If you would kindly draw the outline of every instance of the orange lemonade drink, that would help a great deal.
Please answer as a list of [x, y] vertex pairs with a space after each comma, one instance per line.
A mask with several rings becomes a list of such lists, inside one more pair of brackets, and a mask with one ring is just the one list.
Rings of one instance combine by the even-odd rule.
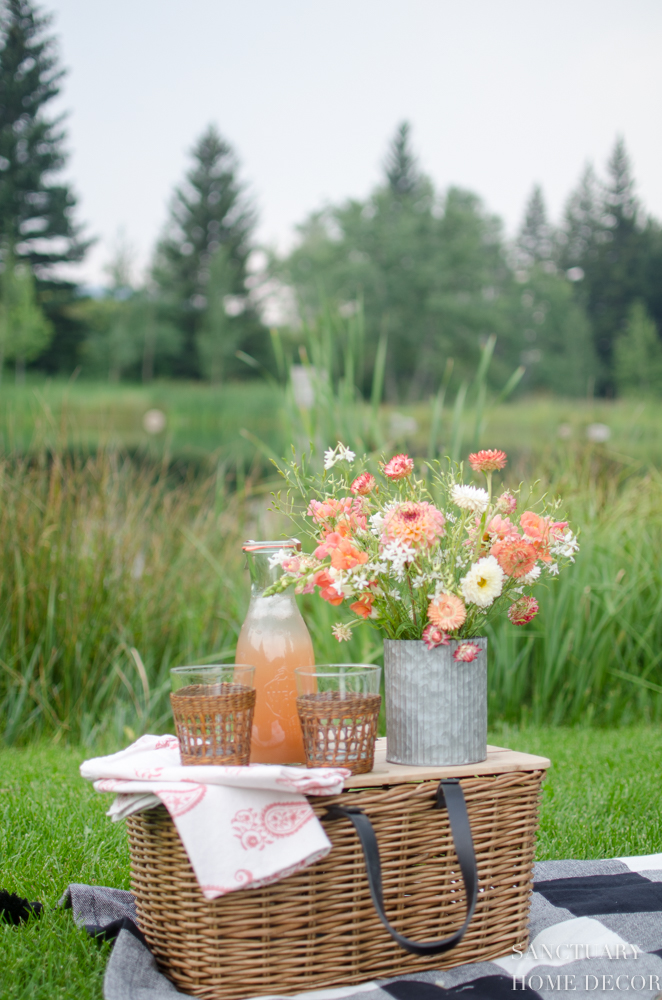
[[[291, 589], [268, 597], [263, 596], [263, 590], [281, 574], [280, 567], [271, 567], [268, 560], [275, 550], [275, 543], [252, 542], [245, 545], [243, 550], [248, 553], [252, 582], [252, 595], [247, 615], [241, 630], [237, 646], [235, 661], [255, 666], [256, 701], [251, 744], [251, 762], [294, 764], [305, 764], [303, 741], [296, 705], [295, 668], [314, 665], [314, 654], [311, 639]], [[287, 547], [286, 543], [279, 542], [279, 548]]]

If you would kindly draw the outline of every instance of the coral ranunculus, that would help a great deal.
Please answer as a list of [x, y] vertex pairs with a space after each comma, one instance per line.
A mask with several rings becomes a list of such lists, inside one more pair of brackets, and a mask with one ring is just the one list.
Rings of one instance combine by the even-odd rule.
[[445, 518], [441, 511], [426, 501], [415, 502], [408, 501], [390, 509], [384, 519], [382, 537], [384, 542], [400, 540], [414, 547], [426, 546], [430, 547], [444, 535]]
[[552, 522], [550, 517], [544, 517], [531, 511], [525, 511], [520, 518], [520, 523], [526, 537], [535, 547], [541, 560], [547, 563], [551, 562], [549, 551], [550, 538], [556, 538], [561, 537], [569, 522]]
[[339, 542], [331, 551], [331, 565], [334, 569], [341, 570], [348, 570], [367, 562], [369, 558], [368, 553], [360, 551], [354, 547], [348, 538], [341, 537]]
[[507, 463], [507, 456], [504, 451], [496, 449], [487, 449], [469, 455], [469, 463], [474, 471], [491, 472], [503, 469]]
[[429, 650], [437, 647], [441, 645], [449, 645], [449, 640], [447, 635], [440, 627], [430, 624], [422, 631], [422, 639]]
[[508, 612], [508, 616], [512, 624], [517, 625], [523, 625], [528, 623], [536, 616], [539, 611], [539, 605], [535, 598], [528, 596], [524, 596], [512, 604]]
[[350, 605], [350, 609], [365, 619], [371, 617], [374, 600], [374, 596], [368, 592], [361, 595], [359, 600]]
[[352, 483], [350, 487], [350, 492], [356, 495], [364, 496], [370, 494], [377, 485], [375, 477], [368, 472], [364, 472], [357, 477]]
[[429, 604], [428, 611], [428, 619], [436, 626], [446, 632], [454, 631], [461, 627], [466, 618], [466, 607], [460, 598], [453, 594], [442, 594]]
[[338, 593], [333, 586], [333, 580], [327, 570], [320, 570], [313, 578], [313, 583], [320, 587], [319, 596], [332, 605], [336, 606], [342, 603], [343, 599], [343, 595]]
[[496, 542], [491, 549], [491, 553], [497, 560], [502, 569], [507, 575], [517, 579], [529, 573], [537, 563], [538, 553], [535, 546], [518, 536], [510, 536]]
[[403, 453], [392, 457], [388, 463], [384, 466], [383, 471], [386, 476], [392, 480], [397, 480], [408, 477], [413, 472], [414, 466], [414, 461], [408, 455]]

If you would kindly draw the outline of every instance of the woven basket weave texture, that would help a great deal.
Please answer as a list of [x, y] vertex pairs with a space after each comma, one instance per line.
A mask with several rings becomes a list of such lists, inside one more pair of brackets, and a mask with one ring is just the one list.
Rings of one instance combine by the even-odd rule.
[[[420, 957], [404, 952], [387, 933], [376, 914], [371, 901], [360, 844], [351, 824], [344, 819], [323, 822], [334, 849], [321, 861], [268, 887], [236, 891], [211, 902], [203, 897], [173, 823], [163, 806], [131, 816], [127, 820], [138, 921], [163, 971], [181, 991], [210, 1000], [232, 1000], [268, 994], [288, 994], [457, 965], [511, 954], [514, 946], [525, 948], [542, 770], [534, 770], [461, 779], [478, 859], [479, 893], [475, 914], [461, 944], [444, 955]], [[442, 939], [461, 926], [467, 908], [446, 811], [434, 809], [437, 780], [344, 791], [340, 796], [309, 799], [320, 818], [331, 804], [361, 807], [372, 821], [380, 848], [386, 913], [391, 924], [404, 936], [418, 941]]]
[[218, 685], [190, 685], [170, 695], [172, 709], [180, 746], [181, 760], [184, 765], [248, 765], [250, 756], [252, 727], [256, 696], [255, 690], [239, 683], [222, 683]]
[[335, 690], [321, 693], [300, 695], [297, 699], [297, 708], [302, 730], [307, 767], [346, 767], [353, 774], [369, 773], [374, 767], [375, 744], [381, 699], [381, 695], [349, 693], [342, 695]]

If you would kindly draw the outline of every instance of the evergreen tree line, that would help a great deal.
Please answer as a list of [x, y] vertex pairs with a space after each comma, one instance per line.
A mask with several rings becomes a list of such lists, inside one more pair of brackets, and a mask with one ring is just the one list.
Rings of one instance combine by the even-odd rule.
[[[146, 281], [135, 283], [127, 248], [120, 248], [111, 264], [106, 292], [93, 298], [62, 278], [62, 265], [80, 263], [91, 243], [75, 220], [76, 198], [60, 177], [66, 162], [63, 119], [49, 115], [49, 104], [59, 92], [62, 76], [48, 20], [29, 0], [0, 0], [0, 369], [10, 361], [19, 379], [28, 365], [44, 371], [69, 373], [77, 367], [90, 376], [148, 381], [159, 376], [221, 381], [275, 368], [261, 302], [264, 287], [289, 290], [300, 320], [311, 323], [330, 311], [344, 317], [362, 309], [365, 320], [363, 385], [367, 392], [380, 343], [387, 343], [386, 392], [391, 399], [417, 399], [436, 391], [452, 357], [457, 380], [474, 372], [481, 347], [492, 334], [498, 338], [491, 375], [501, 386], [517, 366], [524, 365], [523, 389], [570, 395], [662, 392], [662, 228], [639, 205], [623, 140], [617, 141], [602, 181], [587, 167], [557, 226], [549, 220], [540, 188], [532, 190], [516, 240], [506, 240], [501, 224], [476, 195], [455, 186], [440, 194], [419, 166], [406, 122], [397, 129], [385, 159], [382, 180], [365, 200], [350, 199], [311, 214], [299, 227], [296, 249], [282, 259], [273, 253], [262, 276], [249, 272], [257, 219], [230, 144], [211, 126], [195, 144], [186, 176], [173, 194], [166, 225]], [[295, 321], [283, 337], [295, 358], [299, 335]]]

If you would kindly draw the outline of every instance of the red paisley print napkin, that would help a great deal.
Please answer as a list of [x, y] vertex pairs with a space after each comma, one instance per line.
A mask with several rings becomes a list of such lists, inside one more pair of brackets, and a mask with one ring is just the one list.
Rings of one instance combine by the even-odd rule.
[[108, 814], [114, 822], [162, 803], [173, 818], [205, 898], [212, 899], [240, 888], [264, 886], [311, 864], [329, 852], [332, 847], [305, 796], [338, 794], [350, 772], [344, 769], [307, 769], [277, 765], [254, 764], [247, 767], [181, 766], [177, 737], [145, 735], [127, 748], [113, 755], [87, 760], [80, 766], [81, 776], [93, 782], [96, 791], [117, 793]]

